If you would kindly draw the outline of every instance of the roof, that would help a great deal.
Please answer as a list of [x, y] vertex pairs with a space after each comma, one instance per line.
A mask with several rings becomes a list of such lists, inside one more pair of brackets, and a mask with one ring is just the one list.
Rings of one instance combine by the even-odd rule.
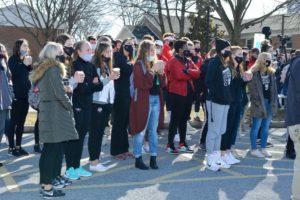
[[[14, 4], [9, 6], [0, 8], [0, 25], [5, 26], [13, 26], [15, 25], [19, 27], [36, 27], [34, 24], [34, 20], [30, 14], [29, 14], [31, 10], [28, 5], [27, 5], [23, 3], [19, 3], [18, 5], [17, 3], [17, 8]], [[41, 24], [42, 27], [45, 28], [45, 24], [42, 19], [42, 14], [41, 16], [40, 12], [36, 11], [37, 14], [40, 20], [39, 20]], [[18, 14], [14, 14], [12, 13], [17, 13], [18, 9], [24, 20], [24, 21], [20, 19], [18, 16]], [[12, 23], [13, 21], [14, 25], [5, 19], [8, 18]], [[4, 13], [5, 17], [3, 16]], [[25, 24], [24, 26], [23, 21]], [[43, 16], [46, 17], [46, 15]], [[60, 28], [63, 29], [63, 27]]]

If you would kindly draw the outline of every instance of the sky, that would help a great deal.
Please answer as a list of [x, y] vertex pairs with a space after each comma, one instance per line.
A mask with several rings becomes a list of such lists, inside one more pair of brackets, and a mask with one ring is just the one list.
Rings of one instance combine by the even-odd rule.
[[[277, 6], [280, 1], [281, 0], [252, 0], [252, 3], [249, 8], [246, 14], [245, 19], [249, 19], [259, 17], [266, 13], [270, 11]], [[112, 35], [114, 37], [118, 36], [117, 35], [120, 31], [123, 25], [121, 20], [115, 20], [112, 27], [111, 28], [108, 32], [108, 34]], [[228, 10], [227, 8], [226, 10]]]

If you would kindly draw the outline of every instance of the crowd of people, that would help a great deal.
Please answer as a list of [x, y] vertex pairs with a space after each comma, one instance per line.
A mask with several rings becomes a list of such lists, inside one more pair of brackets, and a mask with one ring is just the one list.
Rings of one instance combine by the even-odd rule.
[[[0, 58], [1, 62], [0, 77], [0, 134], [5, 133], [9, 143], [8, 154], [16, 157], [29, 155], [22, 147], [22, 137], [26, 117], [30, 106], [37, 110], [38, 115], [34, 132], [35, 140], [34, 151], [41, 154], [39, 164], [40, 173], [41, 197], [46, 198], [64, 196], [62, 189], [81, 177], [89, 177], [95, 172], [103, 172], [110, 169], [101, 160], [103, 137], [107, 128], [111, 125], [111, 138], [110, 153], [116, 160], [135, 159], [135, 167], [142, 170], [159, 169], [157, 161], [158, 151], [158, 134], [166, 121], [169, 125], [166, 152], [175, 155], [181, 153], [195, 153], [186, 141], [187, 129], [193, 105], [195, 112], [194, 120], [200, 121], [200, 108], [204, 109], [204, 117], [199, 146], [206, 151], [207, 158], [206, 163], [209, 170], [218, 171], [222, 168], [228, 168], [241, 162], [241, 158], [234, 147], [240, 126], [248, 107], [252, 121], [250, 136], [251, 155], [258, 158], [273, 157], [266, 147], [273, 145], [268, 142], [269, 125], [273, 117], [277, 112], [279, 104], [278, 94], [287, 95], [289, 79], [293, 81], [299, 80], [291, 75], [297, 70], [292, 68], [295, 59], [299, 58], [299, 51], [289, 53], [290, 62], [281, 54], [275, 55], [270, 41], [264, 41], [260, 49], [255, 48], [251, 49], [232, 45], [227, 40], [216, 38], [212, 41], [210, 51], [203, 55], [200, 41], [187, 38], [176, 38], [174, 33], [164, 33], [162, 40], [155, 40], [151, 35], [147, 35], [138, 43], [135, 38], [113, 40], [110, 36], [90, 37], [85, 40], [74, 43], [73, 37], [67, 34], [60, 34], [53, 42], [47, 42], [39, 54], [37, 62], [33, 62], [30, 51], [30, 45], [26, 39], [20, 39], [15, 42], [12, 55], [8, 57], [6, 47], [0, 43]], [[88, 132], [89, 169], [81, 165], [84, 142]], [[286, 154], [295, 159], [295, 152], [292, 141], [289, 137]], [[143, 153], [148, 153], [150, 157], [149, 167], [143, 160]], [[130, 152], [129, 135], [133, 138], [133, 152]], [[64, 157], [67, 171], [61, 173]], [[292, 139], [299, 137], [293, 134]]]

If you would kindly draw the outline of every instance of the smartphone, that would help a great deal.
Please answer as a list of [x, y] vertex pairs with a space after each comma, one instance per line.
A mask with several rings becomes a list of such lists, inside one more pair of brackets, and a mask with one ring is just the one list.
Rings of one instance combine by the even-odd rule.
[[68, 78], [64, 78], [63, 81], [64, 86], [69, 86], [70, 84], [69, 79]]

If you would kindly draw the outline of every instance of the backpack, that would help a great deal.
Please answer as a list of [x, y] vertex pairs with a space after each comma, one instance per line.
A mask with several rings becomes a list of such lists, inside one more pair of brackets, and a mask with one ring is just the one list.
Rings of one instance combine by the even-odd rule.
[[[130, 94], [131, 98], [135, 101], [137, 100], [137, 88], [135, 88], [134, 83], [134, 73], [132, 72], [130, 76]], [[138, 62], [137, 60], [137, 64], [139, 62], [142, 66], [143, 72], [145, 76], [146, 73], [146, 69], [143, 62], [140, 59]]]
[[37, 83], [34, 84], [33, 83], [29, 91], [28, 96], [28, 102], [29, 104], [32, 108], [37, 110], [38, 108], [39, 102], [40, 104], [39, 88], [37, 87]]

